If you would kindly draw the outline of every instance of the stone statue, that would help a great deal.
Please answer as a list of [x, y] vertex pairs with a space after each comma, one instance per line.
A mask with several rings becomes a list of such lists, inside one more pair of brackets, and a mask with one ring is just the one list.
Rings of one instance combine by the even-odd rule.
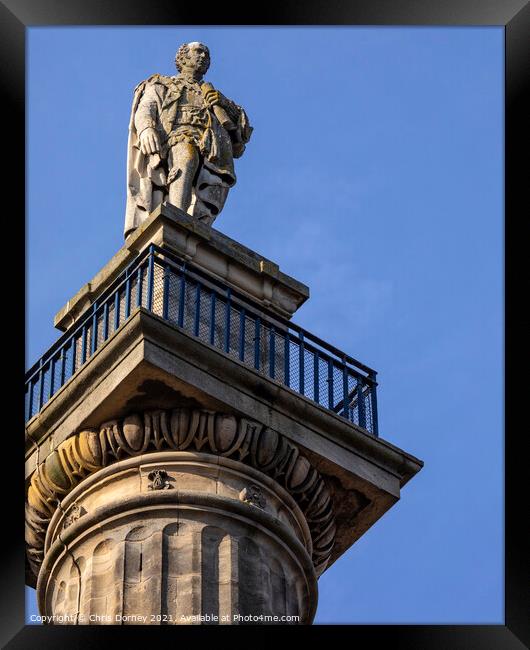
[[246, 113], [242, 108], [224, 96], [209, 83], [203, 81], [203, 76], [209, 68], [210, 58], [208, 47], [200, 43], [192, 42], [181, 46], [176, 53], [175, 61], [179, 74], [171, 77], [155, 74], [139, 84], [135, 90], [129, 127], [127, 171], [127, 201], [125, 223], [125, 238], [135, 230], [161, 202], [165, 200], [210, 226], [223, 208], [229, 190], [236, 182], [233, 159], [241, 157], [252, 132]]

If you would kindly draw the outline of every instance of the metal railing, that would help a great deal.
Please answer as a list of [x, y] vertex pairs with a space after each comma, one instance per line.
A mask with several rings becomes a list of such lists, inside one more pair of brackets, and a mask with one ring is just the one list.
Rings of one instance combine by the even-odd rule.
[[64, 385], [129, 318], [136, 308], [142, 307], [272, 379], [345, 418], [377, 436], [376, 372], [293, 323], [273, 313], [199, 269], [152, 244], [131, 264], [83, 314], [76, 325], [62, 336], [26, 374], [26, 420], [30, 420], [59, 389]]

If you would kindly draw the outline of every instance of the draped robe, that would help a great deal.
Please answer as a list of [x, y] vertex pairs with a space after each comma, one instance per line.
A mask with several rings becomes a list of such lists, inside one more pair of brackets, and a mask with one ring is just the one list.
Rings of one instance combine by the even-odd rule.
[[[221, 124], [214, 110], [204, 100], [201, 108], [196, 110], [199, 117], [190, 117], [183, 99], [183, 82], [178, 77], [169, 77], [156, 74], [139, 84], [135, 89], [129, 125], [127, 164], [127, 198], [124, 234], [126, 238], [138, 227], [161, 202], [168, 199], [168, 185], [178, 172], [176, 168], [168, 169], [168, 154], [173, 143], [186, 138], [195, 144], [199, 152], [199, 166], [193, 182], [192, 198], [188, 213], [210, 226], [223, 207], [229, 190], [236, 182], [233, 158], [241, 156], [252, 131], [245, 110], [221, 95], [222, 103], [235, 127], [229, 131]], [[160, 153], [146, 155], [141, 152], [139, 137], [142, 131], [149, 127], [156, 128], [161, 144]]]

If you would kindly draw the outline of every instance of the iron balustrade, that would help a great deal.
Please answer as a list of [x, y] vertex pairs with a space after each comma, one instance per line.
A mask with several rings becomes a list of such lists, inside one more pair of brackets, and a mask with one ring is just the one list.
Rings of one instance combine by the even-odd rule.
[[293, 323], [268, 310], [191, 264], [152, 244], [132, 263], [80, 317], [77, 324], [63, 335], [26, 374], [26, 421], [36, 415], [44, 405], [98, 350], [139, 308], [143, 308], [248, 366], [363, 428], [374, 436], [378, 435], [377, 421], [376, 372]]

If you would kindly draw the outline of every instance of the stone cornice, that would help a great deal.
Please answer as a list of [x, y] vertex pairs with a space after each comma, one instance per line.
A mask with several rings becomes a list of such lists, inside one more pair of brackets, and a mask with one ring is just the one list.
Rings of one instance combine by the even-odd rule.
[[142, 308], [138, 308], [130, 318], [96, 353], [80, 370], [45, 406], [41, 412], [28, 423], [26, 440], [27, 458], [31, 456], [36, 444], [43, 445], [49, 432], [57, 427], [57, 422], [66, 418], [68, 412], [73, 411], [80, 400], [86, 399], [86, 387], [96, 385], [109, 371], [109, 367], [113, 367], [136, 347], [143, 344], [140, 356], [145, 357], [145, 341], [150, 341], [164, 352], [163, 358], [167, 361], [172, 355], [192, 359], [194, 364], [202, 362], [217, 374], [227, 365], [231, 366], [230, 375], [234, 390], [249, 392], [264, 403], [264, 411], [269, 412], [269, 405], [274, 403], [274, 408], [290, 419], [302, 421], [306, 427], [310, 426], [320, 436], [330, 437], [336, 442], [396, 476], [401, 488], [422, 468], [423, 462], [385, 440], [371, 436], [355, 425], [288, 388], [275, 382], [234, 358], [228, 357], [216, 348], [196, 339]]

